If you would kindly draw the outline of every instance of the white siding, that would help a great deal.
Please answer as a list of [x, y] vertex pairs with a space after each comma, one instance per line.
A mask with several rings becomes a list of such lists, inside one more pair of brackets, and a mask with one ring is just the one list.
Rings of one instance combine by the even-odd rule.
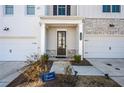
[[86, 18], [124, 18], [124, 5], [121, 5], [121, 12], [119, 13], [111, 13], [113, 12], [109, 13], [103, 13], [102, 10], [102, 5], [79, 5], [78, 8], [78, 15]]
[[[41, 5], [38, 9], [38, 6], [36, 6], [35, 11], [36, 12], [35, 15], [27, 15], [26, 12], [26, 6], [24, 5], [14, 5], [14, 14], [12, 15], [5, 15], [4, 12], [4, 5], [2, 6], [0, 6], [0, 55], [4, 55], [1, 57], [0, 56], [0, 61], [21, 61], [26, 60], [26, 56], [30, 56], [33, 52], [37, 53], [38, 52], [37, 50], [40, 44], [40, 34], [39, 36], [40, 31], [40, 27], [39, 22], [40, 22], [39, 15], [43, 15], [44, 14], [42, 6]], [[8, 27], [9, 29], [9, 31], [3, 31], [4, 27]], [[13, 51], [13, 53], [11, 54], [9, 54], [9, 49], [12, 49]], [[16, 59], [18, 60], [15, 60]]]

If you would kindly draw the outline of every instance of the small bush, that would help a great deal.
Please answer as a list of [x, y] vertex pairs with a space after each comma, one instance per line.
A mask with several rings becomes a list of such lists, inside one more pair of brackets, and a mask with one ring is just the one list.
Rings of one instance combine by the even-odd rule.
[[71, 65], [68, 65], [68, 66], [64, 68], [65, 74], [64, 83], [66, 83], [72, 86], [75, 86], [76, 84], [76, 80], [77, 80], [75, 76], [73, 75], [73, 71]]
[[37, 81], [39, 79], [39, 75], [44, 72], [47, 72], [48, 71], [48, 67], [47, 64], [49, 57], [48, 59], [48, 55], [44, 54], [46, 55], [43, 55], [35, 60], [34, 61], [34, 57], [36, 57], [36, 55], [32, 55], [29, 57], [28, 58], [26, 62], [28, 64], [22, 69], [26, 71], [24, 71], [24, 75], [28, 80], [29, 81]]
[[45, 54], [41, 56], [41, 61], [44, 62], [48, 62], [49, 57], [47, 56], [49, 55]]
[[74, 57], [74, 61], [78, 63], [81, 62], [81, 56], [79, 55], [75, 55]]
[[36, 81], [40, 78], [39, 77], [40, 74], [43, 70], [41, 66], [41, 63], [39, 62], [34, 62], [34, 63], [30, 65], [26, 71], [25, 70], [24, 75], [28, 80], [29, 81]]

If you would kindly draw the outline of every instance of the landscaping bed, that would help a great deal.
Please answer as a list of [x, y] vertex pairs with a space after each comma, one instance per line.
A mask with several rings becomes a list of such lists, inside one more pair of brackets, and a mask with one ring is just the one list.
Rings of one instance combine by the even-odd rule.
[[[72, 76], [72, 69], [70, 65], [67, 66], [64, 71], [65, 74], [64, 75], [62, 74], [56, 74], [56, 75], [55, 79], [51, 81], [43, 82], [42, 81], [40, 78], [40, 75], [44, 73], [49, 72], [51, 68], [53, 63], [52, 61], [48, 61], [48, 57], [47, 55], [43, 55], [38, 59], [36, 60], [38, 61], [28, 60], [27, 63], [28, 65], [23, 68], [22, 67], [23, 73], [19, 75], [16, 79], [11, 82], [7, 87], [120, 87], [120, 85], [116, 83], [116, 82], [111, 79], [109, 79], [103, 76], [77, 76], [75, 73], [75, 77], [73, 74]], [[82, 62], [80, 59], [80, 56], [75, 56], [75, 61], [71, 61], [72, 66], [73, 65], [82, 66], [92, 66], [85, 58]]]
[[56, 79], [51, 81], [49, 81], [45, 83], [41, 82], [43, 81], [28, 82], [26, 80], [23, 75], [22, 73], [21, 75], [8, 85], [8, 87], [120, 87], [120, 85], [116, 83], [116, 82], [111, 79], [107, 79], [106, 77], [102, 76], [78, 76], [78, 78], [74, 78], [74, 76], [71, 76], [72, 79], [73, 77], [73, 82], [69, 82], [65, 81], [67, 78], [67, 76], [66, 75], [58, 74], [56, 75]]
[[[43, 86], [44, 83], [38, 78], [40, 77], [37, 77], [38, 79], [34, 81], [29, 80], [31, 81], [29, 81], [27, 77], [26, 78], [24, 74], [26, 74], [24, 73], [30, 70], [30, 68], [29, 68], [21, 74], [6, 87], [31, 87], [38, 86], [36, 87]], [[46, 72], [50, 71], [51, 68], [53, 63], [52, 61], [48, 61], [47, 64], [47, 69], [48, 71]], [[32, 73], [33, 75], [33, 70]]]
[[88, 61], [85, 59], [81, 60], [83, 61], [78, 62], [74, 61], [70, 61], [70, 62], [72, 65], [81, 66], [92, 66], [92, 64]]
[[78, 76], [78, 78], [74, 78], [74, 76], [71, 77], [75, 79], [74, 81], [76, 82], [65, 82], [63, 81], [67, 78], [66, 75], [61, 75], [59, 74], [55, 80], [47, 82], [46, 83], [44, 86], [47, 87], [120, 87], [120, 85], [116, 83], [116, 82], [111, 79], [107, 79], [106, 77], [102, 76]]

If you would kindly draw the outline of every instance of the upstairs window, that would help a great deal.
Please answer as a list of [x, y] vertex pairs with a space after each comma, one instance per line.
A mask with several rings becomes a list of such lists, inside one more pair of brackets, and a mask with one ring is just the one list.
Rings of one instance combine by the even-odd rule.
[[121, 10], [121, 6], [119, 5], [103, 5], [103, 12], [113, 12], [114, 13], [122, 11]]
[[13, 7], [14, 9], [13, 5], [5, 5], [5, 15], [13, 15], [14, 11], [13, 13], [14, 10]]
[[111, 12], [111, 6], [109, 5], [103, 5], [103, 12]]
[[58, 15], [65, 15], [66, 13], [66, 9], [65, 5], [58, 5]]
[[71, 12], [70, 8], [71, 10], [70, 5], [53, 5], [53, 15], [65, 15], [69, 16], [70, 14], [70, 10]]
[[35, 15], [35, 6], [33, 5], [27, 5], [27, 15]]
[[120, 5], [112, 5], [112, 12], [120, 12]]

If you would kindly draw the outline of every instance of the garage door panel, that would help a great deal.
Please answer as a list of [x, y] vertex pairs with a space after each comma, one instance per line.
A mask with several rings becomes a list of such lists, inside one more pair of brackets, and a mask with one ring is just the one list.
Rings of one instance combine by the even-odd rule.
[[88, 58], [109, 58], [109, 54], [106, 52], [88, 52], [88, 54], [84, 54], [86, 55], [83, 57]]
[[108, 37], [110, 38], [106, 37], [107, 38], [103, 37], [92, 37], [88, 38], [90, 37], [86, 38], [85, 36], [86, 41], [84, 41], [84, 57], [87, 58], [124, 58], [124, 42], [123, 44], [124, 40], [124, 36], [123, 38], [121, 37], [122, 38], [116, 37]]
[[94, 43], [87, 42], [89, 43], [85, 43], [85, 47], [108, 47], [110, 45], [103, 43], [99, 42], [101, 43], [92, 42]]
[[107, 52], [108, 52], [107, 47], [102, 48], [100, 47], [86, 47], [88, 48], [84, 51], [87, 52], [104, 52], [102, 51]]
[[28, 39], [29, 40], [25, 39], [21, 39], [23, 40], [0, 40], [0, 61], [23, 61], [27, 60], [27, 57], [25, 56], [30, 56], [32, 54], [37, 52], [37, 45], [32, 43], [35, 41], [31, 39], [32, 40]]

